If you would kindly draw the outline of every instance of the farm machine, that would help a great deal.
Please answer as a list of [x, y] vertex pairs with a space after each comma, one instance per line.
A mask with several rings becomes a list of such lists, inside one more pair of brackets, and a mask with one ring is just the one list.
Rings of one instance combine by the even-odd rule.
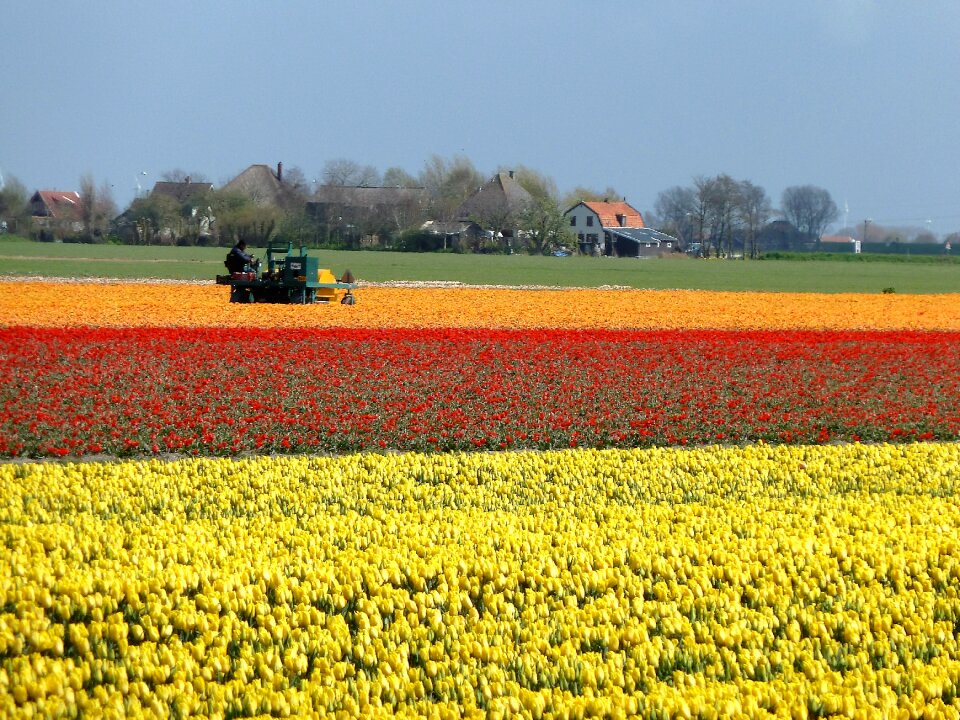
[[231, 302], [307, 304], [339, 302], [346, 305], [355, 305], [355, 297], [352, 292], [356, 285], [348, 269], [338, 281], [329, 269], [320, 268], [318, 258], [309, 256], [302, 246], [295, 253], [291, 242], [270, 242], [266, 249], [266, 268], [262, 269], [260, 259], [245, 265], [242, 271], [216, 276], [216, 284], [231, 286]]

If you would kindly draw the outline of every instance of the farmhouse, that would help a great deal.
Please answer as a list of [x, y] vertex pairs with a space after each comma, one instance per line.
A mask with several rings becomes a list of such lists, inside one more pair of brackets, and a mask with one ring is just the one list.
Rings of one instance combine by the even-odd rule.
[[80, 194], [75, 191], [39, 190], [34, 193], [29, 202], [30, 212], [33, 218], [34, 228], [42, 239], [51, 239], [55, 236], [79, 232], [83, 229], [83, 217]]
[[469, 196], [459, 207], [456, 214], [457, 220], [464, 228], [460, 236], [460, 243], [479, 242], [479, 246], [472, 249], [483, 249], [483, 242], [488, 241], [495, 246], [504, 241], [508, 249], [518, 233], [517, 225], [519, 216], [533, 199], [529, 192], [516, 180], [514, 171], [498, 173]]
[[600, 256], [631, 257], [656, 256], [665, 252], [672, 252], [678, 245], [677, 239], [655, 230], [646, 227], [640, 212], [625, 201], [613, 202], [582, 201], [568, 210], [563, 215], [568, 219], [571, 230], [577, 235], [578, 249], [581, 254]]
[[417, 223], [426, 211], [429, 199], [427, 189], [420, 187], [385, 187], [324, 185], [317, 188], [313, 200], [306, 202], [305, 213], [328, 230], [350, 235], [357, 233], [362, 237], [375, 239], [384, 232], [398, 232]]
[[213, 190], [213, 184], [208, 182], [192, 182], [189, 176], [181, 182], [159, 181], [154, 184], [151, 195], [172, 197], [179, 205], [189, 204], [195, 206], [194, 201], [201, 201], [204, 194]]
[[278, 163], [275, 170], [270, 166], [263, 164], [255, 164], [250, 166], [222, 187], [222, 191], [229, 193], [233, 192], [251, 198], [258, 207], [265, 208], [285, 208], [297, 202], [296, 191], [283, 183], [283, 163]]

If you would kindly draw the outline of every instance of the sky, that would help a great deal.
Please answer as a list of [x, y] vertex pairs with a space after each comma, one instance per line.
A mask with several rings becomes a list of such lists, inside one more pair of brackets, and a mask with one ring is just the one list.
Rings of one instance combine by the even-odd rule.
[[221, 185], [255, 162], [300, 168], [308, 179], [319, 178], [327, 161], [345, 159], [383, 171], [396, 166], [416, 176], [432, 156], [468, 158], [484, 175], [522, 165], [553, 179], [561, 195], [580, 186], [601, 191], [611, 187], [642, 211], [653, 211], [659, 192], [722, 173], [763, 186], [776, 208], [786, 187], [809, 184], [829, 190], [841, 213], [834, 230], [869, 219], [879, 225], [923, 227], [941, 235], [960, 229], [960, 4], [954, 0], [722, 0], [403, 0], [180, 1], [153, 3], [67, 0], [56, 3], [4, 3], [3, 69], [0, 73], [0, 174], [34, 189], [78, 190], [83, 175], [110, 187], [121, 210], [167, 172], [180, 169]]

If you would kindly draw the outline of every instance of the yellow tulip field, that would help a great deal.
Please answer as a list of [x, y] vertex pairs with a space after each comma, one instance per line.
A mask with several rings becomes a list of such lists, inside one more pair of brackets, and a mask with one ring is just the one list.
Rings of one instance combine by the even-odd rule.
[[[265, 437], [242, 446], [245, 422], [206, 381], [206, 351], [214, 355], [227, 333], [191, 334], [190, 328], [229, 326], [232, 308], [190, 301], [169, 312], [183, 320], [159, 325], [162, 292], [150, 288], [142, 314], [111, 323], [117, 303], [137, 304], [129, 285], [98, 293], [83, 285], [84, 309], [56, 315], [41, 283], [23, 283], [32, 312], [0, 306], [4, 384], [20, 387], [0, 404], [0, 560], [0, 717], [772, 718], [960, 718], [960, 451], [951, 418], [937, 426], [929, 416], [952, 413], [949, 383], [924, 390], [895, 368], [957, 349], [960, 318], [931, 314], [917, 299], [864, 298], [854, 319], [834, 314], [832, 297], [793, 295], [765, 326], [762, 312], [730, 333], [759, 325], [785, 334], [817, 329], [793, 346], [764, 335], [722, 335], [716, 359], [746, 340], [767, 343], [785, 377], [804, 376], [835, 415], [783, 411], [780, 437], [820, 437], [822, 442], [767, 442], [743, 429], [740, 441], [709, 445], [685, 429], [748, 413], [732, 395], [749, 382], [758, 399], [774, 392], [751, 374], [737, 375], [737, 386], [695, 396], [685, 385], [662, 397], [685, 404], [682, 419], [657, 410], [675, 443], [631, 444], [630, 423], [592, 446], [574, 432], [578, 422], [604, 429], [617, 413], [646, 418], [638, 400], [620, 406], [601, 393], [584, 400], [564, 375], [562, 390], [579, 403], [562, 445], [522, 446], [516, 430], [555, 438], [559, 426], [526, 407], [547, 407], [547, 395], [521, 397], [481, 421], [506, 429], [478, 450], [409, 450], [428, 429], [411, 425], [422, 404], [426, 377], [405, 391], [401, 375], [384, 375], [389, 359], [350, 364], [351, 379], [317, 366], [318, 386], [296, 395], [278, 382], [248, 400]], [[638, 317], [634, 291], [596, 291], [601, 300], [628, 308], [608, 322], [575, 305], [566, 323], [544, 312], [549, 328], [602, 328], [594, 346], [553, 335], [530, 346], [551, 364], [613, 346], [615, 354], [668, 336], [619, 333], [621, 329], [685, 330]], [[407, 290], [382, 288], [363, 325], [348, 307], [307, 307], [302, 349], [331, 337], [318, 329], [333, 315], [336, 327], [416, 328]], [[474, 334], [441, 336], [458, 349], [456, 372], [445, 368], [443, 422], [475, 432], [477, 423], [457, 418], [456, 388], [489, 364], [505, 364], [492, 348], [517, 336]], [[311, 438], [337, 437], [336, 418], [381, 417], [388, 401], [396, 413], [376, 428], [377, 450], [305, 453]], [[79, 372], [91, 397], [103, 388], [118, 420], [101, 428], [84, 408], [55, 426], [57, 381]], [[152, 354], [175, 340], [189, 346], [190, 381], [164, 399], [140, 386], [166, 387], [150, 369]], [[501, 327], [481, 292], [457, 301], [458, 290], [445, 290], [450, 319], [424, 322], [427, 327]], [[271, 414], [270, 406], [304, 400], [335, 379], [342, 401], [323, 404], [325, 421], [307, 427], [301, 415]], [[817, 369], [821, 343], [830, 357], [858, 368], [853, 395], [872, 398], [865, 409], [837, 399], [841, 380]], [[189, 421], [210, 429], [209, 452], [163, 452], [162, 439], [187, 436]], [[123, 440], [134, 417], [144, 440], [118, 457], [103, 450]], [[874, 422], [891, 441], [849, 442], [845, 421], [861, 436]], [[294, 309], [269, 306], [263, 316], [293, 328]], [[870, 388], [892, 385], [897, 417], [875, 406], [888, 397]], [[90, 453], [63, 424], [89, 434], [102, 454]], [[231, 438], [217, 445], [217, 416], [228, 417]], [[641, 373], [647, 363], [631, 360], [617, 365], [617, 374]], [[441, 367], [449, 346], [438, 344], [423, 355]], [[27, 390], [38, 398], [33, 417], [16, 400]], [[93, 339], [69, 328], [121, 328]], [[789, 325], [790, 313], [820, 320], [803, 328]], [[762, 304], [760, 294], [742, 294], [737, 308]], [[609, 404], [607, 416], [584, 409], [596, 399]], [[371, 387], [369, 377], [389, 377], [389, 392]], [[511, 333], [542, 326], [507, 319]], [[134, 339], [138, 357], [116, 360]], [[260, 349], [276, 376], [283, 364]], [[470, 410], [501, 400], [488, 392]], [[707, 348], [708, 335], [696, 335], [692, 348]], [[500, 367], [496, 382], [512, 383], [510, 372]], [[880, 348], [857, 356], [859, 342]], [[803, 435], [812, 417], [824, 427]], [[148, 419], [133, 411], [140, 396]], [[545, 386], [516, 382], [531, 393]], [[97, 355], [97, 338], [112, 349]], [[526, 425], [508, 425], [511, 412]]]
[[27, 708], [49, 715], [104, 712], [220, 715], [315, 713], [510, 716], [524, 710], [532, 716], [811, 716], [841, 713], [886, 717], [935, 709], [950, 717], [960, 681], [959, 510], [955, 499], [960, 481], [960, 448], [950, 443], [903, 446], [773, 447], [582, 451], [488, 454], [411, 454], [3, 466], [3, 566], [0, 685], [5, 715]]

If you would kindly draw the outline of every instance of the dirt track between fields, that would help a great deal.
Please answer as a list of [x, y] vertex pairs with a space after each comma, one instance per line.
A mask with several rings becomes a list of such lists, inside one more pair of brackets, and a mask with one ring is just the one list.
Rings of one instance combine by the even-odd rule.
[[[146, 278], [127, 279], [117, 278], [87, 278], [35, 276], [24, 276], [0, 275], [0, 282], [40, 282], [74, 284], [172, 284], [205, 285], [215, 284], [212, 280], [189, 280]], [[368, 287], [425, 288], [448, 288], [538, 290], [560, 290], [571, 289], [571, 286], [523, 285], [476, 285], [453, 281], [390, 281], [376, 282], [359, 279], [356, 284], [358, 288]], [[631, 286], [615, 285], [603, 285], [590, 290], [631, 290]]]

